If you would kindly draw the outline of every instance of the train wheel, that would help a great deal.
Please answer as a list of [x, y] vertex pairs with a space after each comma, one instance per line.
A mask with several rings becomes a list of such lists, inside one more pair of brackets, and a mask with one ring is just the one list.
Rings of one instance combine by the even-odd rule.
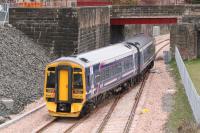
[[150, 68], [148, 69], [152, 69], [154, 66], [154, 62], [153, 60], [150, 64]]
[[93, 110], [96, 108], [96, 104], [92, 102], [90, 103], [86, 103], [81, 111], [81, 112], [79, 117], [81, 118], [88, 114]]

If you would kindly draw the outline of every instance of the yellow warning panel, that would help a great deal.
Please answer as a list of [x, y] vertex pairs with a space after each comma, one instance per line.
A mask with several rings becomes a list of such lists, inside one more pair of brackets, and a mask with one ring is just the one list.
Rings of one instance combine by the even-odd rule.
[[59, 73], [59, 100], [62, 101], [68, 101], [68, 71], [66, 70], [60, 70]]

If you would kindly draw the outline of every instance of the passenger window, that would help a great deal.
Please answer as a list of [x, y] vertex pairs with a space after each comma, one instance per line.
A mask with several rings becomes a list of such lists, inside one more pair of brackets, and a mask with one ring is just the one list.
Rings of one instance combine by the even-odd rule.
[[82, 76], [81, 74], [74, 74], [73, 77], [73, 88], [80, 89], [84, 88], [83, 87]]
[[95, 78], [95, 83], [99, 83], [100, 81], [100, 75], [96, 75]]
[[105, 70], [105, 78], [108, 79], [109, 77], [109, 70], [108, 66]]

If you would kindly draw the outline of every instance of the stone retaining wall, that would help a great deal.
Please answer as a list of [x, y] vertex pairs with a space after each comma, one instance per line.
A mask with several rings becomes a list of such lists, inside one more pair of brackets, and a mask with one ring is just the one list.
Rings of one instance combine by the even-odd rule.
[[195, 26], [195, 24], [182, 24], [180, 25], [174, 25], [171, 27], [170, 36], [170, 40], [172, 53], [174, 53], [175, 49], [175, 45], [176, 46], [178, 47], [180, 52], [183, 59], [192, 59], [197, 58], [197, 41], [198, 37], [197, 36], [197, 32]]
[[99, 8], [95, 7], [87, 7], [83, 8], [79, 8], [78, 11], [79, 30], [79, 39], [78, 37], [79, 42], [78, 49], [78, 53], [84, 52], [98, 48], [106, 46], [110, 44], [110, 9], [107, 7], [103, 7]]
[[110, 15], [108, 7], [98, 7], [88, 8], [83, 8], [11, 8], [9, 12], [10, 16], [9, 17], [9, 23], [16, 27], [18, 29], [22, 31], [36, 42], [42, 45], [47, 48], [50, 52], [55, 54], [59, 56], [66, 55], [70, 55], [76, 53], [84, 52], [90, 50], [108, 45], [110, 40], [109, 36], [110, 34], [110, 21], [109, 17]]

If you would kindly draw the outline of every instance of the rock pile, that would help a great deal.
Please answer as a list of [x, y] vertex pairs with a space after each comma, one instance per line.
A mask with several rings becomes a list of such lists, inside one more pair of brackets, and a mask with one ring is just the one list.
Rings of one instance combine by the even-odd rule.
[[7, 114], [16, 113], [22, 111], [24, 106], [32, 102], [37, 99], [43, 95], [43, 89], [44, 73], [45, 65], [51, 60], [52, 56], [48, 55], [46, 49], [45, 51], [43, 47], [36, 44], [22, 33], [14, 28], [8, 27], [0, 27], [0, 98], [8, 98], [14, 100], [14, 106], [12, 110], [7, 109], [1, 102], [0, 105], [0, 116], [9, 115]]

